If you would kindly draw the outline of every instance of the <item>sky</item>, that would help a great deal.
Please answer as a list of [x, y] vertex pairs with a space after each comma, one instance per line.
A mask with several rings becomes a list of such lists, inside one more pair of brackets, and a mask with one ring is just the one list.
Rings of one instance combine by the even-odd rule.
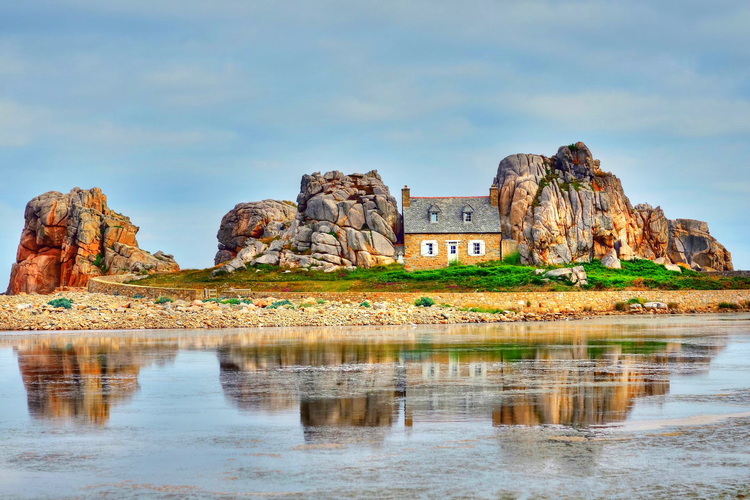
[[0, 3], [0, 289], [5, 289], [22, 228], [25, 203], [46, 191], [101, 187], [112, 209], [126, 215], [141, 229], [137, 237], [143, 249], [172, 253], [184, 269], [212, 266], [221, 217], [238, 203], [270, 198], [295, 200], [302, 174], [335, 170], [351, 173], [377, 169], [395, 197], [406, 183], [414, 196], [484, 196], [503, 157], [518, 153], [554, 154], [559, 146], [583, 140], [606, 169], [620, 177], [631, 202], [662, 206], [668, 217], [707, 220], [712, 234], [733, 253], [735, 268], [750, 269], [750, 240], [747, 219], [750, 200], [750, 2], [634, 1], [366, 1], [40, 0]]

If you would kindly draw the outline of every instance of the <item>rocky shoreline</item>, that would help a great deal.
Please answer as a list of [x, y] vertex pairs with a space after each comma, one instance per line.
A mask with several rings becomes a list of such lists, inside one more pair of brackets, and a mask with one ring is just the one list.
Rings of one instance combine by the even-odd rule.
[[[421, 307], [399, 300], [387, 302], [358, 303], [347, 300], [324, 300], [311, 296], [303, 300], [294, 301], [278, 300], [272, 296], [235, 303], [173, 301], [158, 304], [152, 299], [126, 297], [84, 292], [61, 292], [50, 295], [22, 294], [11, 296], [0, 296], [0, 330], [9, 331], [153, 329], [177, 329], [330, 326], [490, 323], [521, 321], [551, 321], [591, 317], [594, 313], [551, 313], [511, 312], [501, 313], [475, 312], [445, 305]], [[56, 307], [47, 303], [55, 299], [67, 299], [71, 301], [70, 308]]]

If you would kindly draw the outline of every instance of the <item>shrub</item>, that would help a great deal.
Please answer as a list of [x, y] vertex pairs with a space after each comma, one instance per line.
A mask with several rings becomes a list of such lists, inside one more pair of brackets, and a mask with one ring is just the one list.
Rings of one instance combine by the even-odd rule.
[[361, 303], [360, 302], [360, 307], [370, 308], [371, 307], [371, 303], [368, 301], [366, 300]]
[[436, 302], [432, 299], [428, 297], [421, 297], [415, 301], [413, 305], [420, 307], [430, 307], [434, 305], [435, 303]]
[[641, 305], [647, 302], [646, 299], [639, 297], [635, 297], [627, 300], [627, 304], [641, 304]]
[[520, 252], [516, 251], [506, 256], [502, 260], [503, 263], [510, 265], [521, 265], [521, 257]]
[[102, 273], [106, 273], [108, 271], [108, 267], [105, 265], [103, 256], [101, 253], [96, 255], [94, 262], [93, 260], [93, 265], [100, 269]]
[[617, 311], [626, 311], [627, 309], [627, 305], [629, 305], [625, 302], [616, 302], [614, 305], [614, 309]]
[[145, 296], [141, 294], [136, 294], [131, 298], [136, 299], [141, 299], [145, 298]]
[[668, 309], [672, 310], [676, 310], [680, 309], [680, 307], [679, 303], [673, 302], [668, 302], [667, 305]]
[[721, 302], [718, 304], [718, 308], [723, 309], [730, 309], [734, 310], [739, 309], [739, 305], [736, 303], [725, 302]]
[[241, 300], [237, 298], [227, 298], [229, 299], [224, 299], [219, 303], [226, 304], [235, 305], [239, 305], [241, 302]]
[[240, 302], [246, 304], [253, 304], [253, 301], [249, 299], [241, 299]]
[[273, 303], [266, 308], [271, 309], [276, 309], [283, 306], [287, 307], [291, 306], [292, 309], [294, 307], [292, 302], [286, 299], [282, 300], [280, 300]]
[[321, 305], [326, 303], [327, 301], [325, 299], [319, 298], [317, 299], [316, 300], [317, 304]]
[[155, 304], [162, 304], [174, 302], [174, 300], [168, 297], [161, 296], [155, 300]]
[[47, 304], [52, 306], [56, 308], [60, 308], [61, 307], [67, 309], [71, 309], [73, 302], [71, 299], [65, 298], [55, 298], [57, 299], [50, 300]]
[[579, 149], [576, 142], [572, 144], [568, 145], [568, 149], [572, 152], [577, 152]]

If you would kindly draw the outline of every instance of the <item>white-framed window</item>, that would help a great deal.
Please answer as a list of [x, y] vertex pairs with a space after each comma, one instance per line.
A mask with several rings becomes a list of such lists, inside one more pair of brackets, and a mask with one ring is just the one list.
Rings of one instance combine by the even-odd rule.
[[433, 223], [437, 223], [438, 221], [438, 212], [430, 212], [430, 222]]
[[470, 240], [468, 244], [468, 254], [471, 256], [485, 256], [485, 242], [482, 240]]
[[421, 256], [434, 256], [438, 255], [438, 244], [436, 240], [426, 240], [421, 242]]
[[472, 222], [472, 212], [464, 212], [463, 215], [463, 221], [466, 222]]

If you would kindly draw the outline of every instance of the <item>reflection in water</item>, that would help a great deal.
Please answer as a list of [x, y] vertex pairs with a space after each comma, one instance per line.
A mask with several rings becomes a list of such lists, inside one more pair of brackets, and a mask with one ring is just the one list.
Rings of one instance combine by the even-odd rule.
[[162, 363], [176, 356], [176, 346], [167, 347], [141, 344], [125, 339], [78, 339], [72, 343], [61, 341], [27, 341], [16, 347], [20, 371], [27, 394], [29, 412], [33, 417], [45, 419], [50, 418], [72, 420], [102, 425], [109, 421], [111, 406], [128, 401], [138, 391], [138, 376], [140, 368], [155, 361]]
[[637, 398], [668, 394], [670, 371], [676, 366], [688, 371], [703, 371], [722, 347], [697, 343], [673, 330], [668, 338], [625, 325], [574, 324], [520, 325], [492, 328], [457, 327], [422, 331], [392, 329], [363, 335], [348, 329], [249, 331], [228, 335], [196, 335], [140, 337], [30, 337], [13, 343], [27, 394], [29, 412], [36, 418], [57, 418], [101, 424], [108, 422], [111, 408], [136, 394], [140, 369], [151, 364], [174, 361], [178, 350], [217, 351], [221, 385], [226, 398], [243, 413], [298, 414], [307, 439], [335, 429], [390, 428], [402, 422], [406, 427], [440, 421], [465, 420], [485, 421], [495, 426], [552, 424], [581, 427], [624, 421]]
[[559, 344], [488, 341], [447, 343], [444, 337], [434, 342], [423, 339], [404, 341], [301, 342], [244, 346], [228, 344], [218, 350], [222, 385], [228, 398], [243, 410], [282, 412], [298, 407], [306, 438], [323, 428], [337, 428], [372, 426], [391, 427], [403, 416], [404, 425], [409, 426], [435, 421], [470, 419], [491, 421], [493, 425], [535, 425], [550, 424], [580, 427], [618, 422], [626, 418], [637, 398], [667, 394], [669, 390], [669, 371], [677, 363], [691, 366], [693, 372], [704, 371], [720, 347], [641, 339], [617, 341], [582, 339]]

